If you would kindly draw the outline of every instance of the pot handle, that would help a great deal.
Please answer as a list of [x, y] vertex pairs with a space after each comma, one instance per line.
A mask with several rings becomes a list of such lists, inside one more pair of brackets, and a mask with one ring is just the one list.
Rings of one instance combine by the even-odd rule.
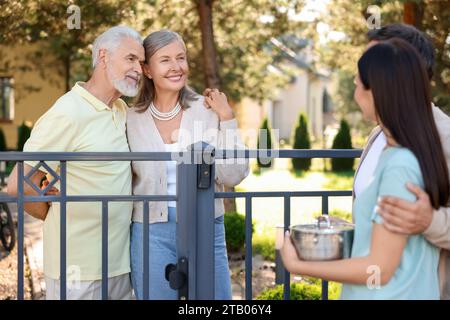
[[330, 228], [331, 224], [328, 215], [322, 215], [317, 218], [317, 225], [318, 229], [321, 229], [326, 228], [324, 229]]

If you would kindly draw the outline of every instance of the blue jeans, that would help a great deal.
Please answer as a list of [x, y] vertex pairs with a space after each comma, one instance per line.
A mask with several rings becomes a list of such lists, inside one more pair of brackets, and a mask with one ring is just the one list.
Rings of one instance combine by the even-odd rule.
[[[168, 282], [165, 278], [165, 269], [168, 264], [173, 264], [177, 263], [176, 241], [176, 208], [169, 206], [169, 221], [166, 223], [154, 223], [149, 225], [149, 300], [174, 300], [178, 299], [178, 291], [171, 289]], [[232, 300], [230, 277], [226, 247], [225, 238], [224, 217], [215, 218], [215, 300]], [[143, 300], [143, 223], [133, 222], [131, 228], [131, 276], [133, 288], [137, 299]]]

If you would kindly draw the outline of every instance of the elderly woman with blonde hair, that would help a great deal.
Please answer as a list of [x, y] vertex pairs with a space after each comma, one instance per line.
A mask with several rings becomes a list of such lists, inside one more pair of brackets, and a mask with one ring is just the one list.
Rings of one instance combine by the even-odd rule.
[[[145, 59], [143, 66], [144, 80], [134, 107], [129, 110], [127, 118], [127, 134], [131, 152], [147, 151], [182, 151], [200, 139], [219, 149], [241, 149], [245, 148], [239, 137], [236, 119], [224, 93], [220, 92], [216, 89], [206, 89], [202, 97], [187, 86], [188, 68], [186, 47], [181, 37], [176, 33], [169, 30], [162, 30], [150, 34], [144, 39]], [[150, 252], [149, 299], [177, 299], [177, 291], [171, 289], [165, 278], [165, 265], [177, 262], [176, 243], [176, 202], [150, 202], [149, 248]], [[176, 161], [167, 162], [133, 162], [133, 194], [175, 194], [176, 186]], [[232, 299], [231, 286], [225, 239], [223, 199], [216, 199], [215, 213], [215, 299]], [[132, 281], [137, 299], [143, 299], [143, 203], [136, 202], [133, 209], [133, 221], [131, 229], [131, 259]], [[216, 190], [223, 190], [223, 186], [236, 186], [248, 175], [248, 160], [232, 159], [225, 162], [216, 161]]]

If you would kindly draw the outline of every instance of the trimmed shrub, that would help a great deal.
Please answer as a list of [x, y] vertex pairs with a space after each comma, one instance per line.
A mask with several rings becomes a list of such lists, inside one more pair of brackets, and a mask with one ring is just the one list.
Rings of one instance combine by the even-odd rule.
[[[321, 281], [318, 279], [311, 279], [312, 283], [305, 282], [295, 283], [291, 284], [291, 289], [290, 300], [321, 300], [322, 294]], [[273, 288], [267, 289], [262, 292], [255, 300], [283, 300], [283, 285], [278, 285]], [[341, 284], [330, 282], [329, 285], [329, 292], [328, 296], [330, 300], [335, 300], [339, 298], [341, 289]]]
[[3, 131], [0, 127], [0, 153], [1, 151], [5, 151], [7, 150], [6, 139]]
[[274, 237], [264, 236], [254, 236], [253, 241], [253, 254], [258, 254], [262, 256], [265, 260], [274, 261], [275, 261], [275, 239]]
[[[272, 149], [272, 135], [271, 128], [270, 126], [267, 118], [265, 118], [260, 128], [260, 131], [258, 135], [257, 145], [257, 149]], [[261, 168], [267, 168], [271, 167], [273, 161], [269, 158], [259, 157], [257, 159], [258, 167]], [[261, 137], [262, 139], [267, 141], [264, 141], [267, 143], [263, 144], [262, 145]]]
[[[311, 149], [310, 136], [308, 130], [308, 123], [307, 116], [301, 112], [297, 126], [295, 129], [293, 140], [294, 139], [293, 149]], [[293, 158], [292, 163], [294, 170], [304, 171], [308, 171], [311, 166], [311, 159]]]
[[[224, 216], [224, 223], [226, 235], [226, 244], [228, 252], [243, 252], [245, 244], [245, 216], [236, 212], [227, 212]], [[254, 224], [252, 221], [252, 231], [254, 231]]]
[[[352, 149], [352, 144], [349, 125], [345, 120], [341, 120], [340, 128], [336, 136], [333, 141], [332, 149]], [[353, 170], [354, 162], [354, 158], [331, 158], [332, 170], [333, 172], [337, 172], [348, 171]]]
[[22, 125], [18, 127], [18, 138], [17, 151], [23, 151], [23, 148], [26, 142], [30, 136], [31, 134], [31, 128], [29, 127], [24, 123], [22, 123]]

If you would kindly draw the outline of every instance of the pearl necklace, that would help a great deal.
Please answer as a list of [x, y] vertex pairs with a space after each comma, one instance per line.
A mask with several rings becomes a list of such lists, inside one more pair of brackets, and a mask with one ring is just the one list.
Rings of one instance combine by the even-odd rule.
[[155, 107], [153, 102], [152, 101], [149, 108], [152, 115], [154, 117], [159, 120], [164, 121], [168, 121], [174, 118], [181, 110], [181, 106], [179, 102], [178, 101], [176, 105], [171, 111], [167, 112], [161, 112]]

